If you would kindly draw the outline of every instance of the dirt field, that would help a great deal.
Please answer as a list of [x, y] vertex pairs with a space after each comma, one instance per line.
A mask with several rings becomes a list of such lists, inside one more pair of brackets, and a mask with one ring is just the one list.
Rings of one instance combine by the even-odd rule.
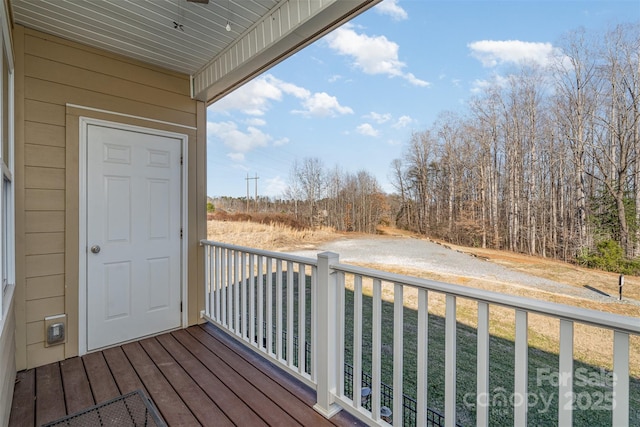
[[[446, 243], [429, 241], [401, 230], [386, 228], [381, 229], [382, 235], [368, 235], [335, 233], [328, 229], [299, 231], [276, 225], [265, 225], [246, 222], [208, 221], [208, 239], [269, 250], [292, 252], [312, 256], [319, 251], [332, 250], [341, 254], [343, 260], [373, 268], [515, 295], [524, 296], [636, 317], [640, 317], [640, 277], [626, 276], [623, 291], [623, 301], [618, 301], [618, 274], [587, 269], [563, 262], [504, 251], [456, 246]], [[344, 258], [345, 245], [340, 246], [340, 242], [349, 242], [351, 247], [367, 242], [366, 250], [356, 249], [361, 254], [366, 254], [366, 258]], [[411, 251], [415, 254], [417, 250], [423, 259], [437, 259], [437, 263], [409, 263], [400, 251]], [[475, 260], [458, 259], [446, 261], [462, 254], [470, 254]], [[507, 273], [492, 268], [492, 264], [523, 275]], [[452, 264], [464, 267], [456, 270], [449, 267]], [[554, 287], [545, 281], [556, 282], [561, 286]], [[402, 243], [390, 247], [392, 242], [398, 240]], [[370, 243], [379, 240], [379, 246]], [[474, 265], [473, 271], [467, 267]], [[531, 277], [543, 279], [536, 281]]]

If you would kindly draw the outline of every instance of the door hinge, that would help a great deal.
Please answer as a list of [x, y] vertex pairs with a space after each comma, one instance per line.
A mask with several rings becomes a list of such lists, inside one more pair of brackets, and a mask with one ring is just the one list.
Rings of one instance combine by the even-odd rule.
[[180, 313], [184, 312], [183, 311], [183, 304], [184, 303], [180, 302]]
[[183, 229], [181, 226], [180, 231], [180, 239], [183, 239]]
[[180, 165], [183, 165], [183, 157], [181, 154], [180, 159]]

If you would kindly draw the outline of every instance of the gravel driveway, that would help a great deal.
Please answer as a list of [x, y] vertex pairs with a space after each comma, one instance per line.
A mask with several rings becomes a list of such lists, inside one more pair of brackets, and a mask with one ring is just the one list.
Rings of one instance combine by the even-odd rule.
[[[291, 252], [296, 255], [315, 258], [318, 252], [329, 251], [340, 254], [340, 261], [346, 263], [369, 263], [381, 265], [399, 265], [431, 272], [483, 279], [562, 294], [604, 302], [617, 302], [616, 298], [605, 296], [584, 288], [581, 288], [516, 271], [500, 265], [424, 240], [408, 238], [375, 237], [377, 238], [361, 238], [335, 241], [319, 244], [317, 249]], [[627, 302], [640, 305], [636, 300]]]

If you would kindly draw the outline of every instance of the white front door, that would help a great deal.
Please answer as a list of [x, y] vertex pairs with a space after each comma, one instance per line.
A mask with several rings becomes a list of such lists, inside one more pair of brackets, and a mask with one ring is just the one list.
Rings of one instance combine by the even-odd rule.
[[92, 124], [87, 127], [87, 192], [86, 199], [87, 273], [86, 303], [87, 313], [87, 350], [93, 350], [178, 327], [181, 323], [181, 140], [171, 137]]

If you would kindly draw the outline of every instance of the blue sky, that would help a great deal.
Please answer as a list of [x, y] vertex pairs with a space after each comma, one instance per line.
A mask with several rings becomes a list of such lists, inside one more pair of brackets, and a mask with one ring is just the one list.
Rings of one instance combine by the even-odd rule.
[[[640, 22], [640, 0], [613, 1], [591, 0], [553, 1], [482, 1], [384, 0], [382, 3], [293, 56], [209, 107], [207, 115], [208, 124], [207, 195], [246, 197], [248, 177], [257, 177], [258, 195], [280, 197], [285, 191], [293, 162], [309, 157], [319, 158], [327, 169], [339, 168], [352, 174], [364, 169], [377, 178], [384, 191], [393, 192], [389, 180], [391, 160], [400, 158], [412, 133], [429, 129], [442, 111], [467, 111], [466, 103], [484, 82], [522, 60], [544, 62], [562, 35], [582, 27], [595, 32], [605, 31], [620, 23]], [[254, 195], [254, 180], [250, 184], [250, 195]]]

